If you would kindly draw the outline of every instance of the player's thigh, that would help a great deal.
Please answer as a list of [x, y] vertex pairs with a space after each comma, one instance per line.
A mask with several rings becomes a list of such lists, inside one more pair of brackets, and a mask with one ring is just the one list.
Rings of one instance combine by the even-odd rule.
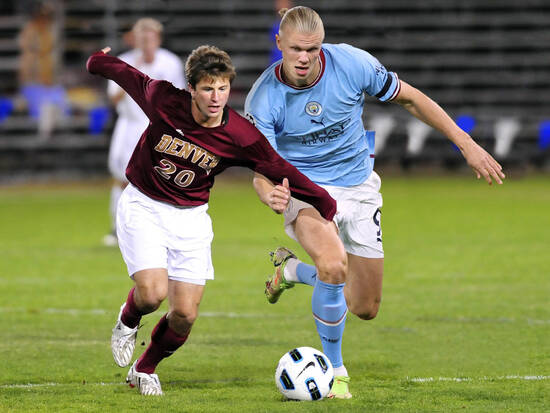
[[214, 278], [214, 270], [212, 262], [211, 245], [213, 237], [212, 222], [207, 212], [208, 204], [195, 207], [175, 210], [171, 220], [167, 221], [169, 235], [167, 244], [168, 248], [168, 274], [169, 280], [189, 284], [204, 286], [206, 281]]
[[116, 221], [118, 242], [121, 253], [128, 269], [128, 274], [133, 278], [139, 271], [158, 268], [168, 269], [168, 251], [166, 247], [166, 230], [163, 224], [163, 215], [170, 212], [160, 208], [171, 208], [165, 205], [158, 206], [158, 202], [148, 198], [130, 184], [123, 192], [118, 203]]
[[[341, 241], [338, 236], [336, 226], [334, 222], [323, 219], [317, 210], [313, 208], [307, 208], [300, 211], [293, 225], [296, 236], [298, 240], [304, 249], [313, 260], [318, 270], [318, 276], [322, 281], [334, 283], [340, 283], [345, 281], [345, 276], [347, 256]], [[323, 279], [328, 276], [332, 278], [329, 279]]]
[[384, 258], [369, 258], [348, 254], [348, 271], [344, 291], [349, 310], [363, 319], [371, 319], [377, 316], [382, 297], [383, 272]]

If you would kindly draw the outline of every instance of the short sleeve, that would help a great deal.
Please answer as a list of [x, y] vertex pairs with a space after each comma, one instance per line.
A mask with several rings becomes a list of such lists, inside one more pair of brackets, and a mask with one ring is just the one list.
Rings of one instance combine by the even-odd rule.
[[388, 71], [376, 58], [367, 52], [349, 45], [345, 45], [346, 52], [355, 64], [349, 66], [357, 69], [351, 72], [355, 80], [360, 85], [362, 90], [369, 95], [377, 98], [381, 101], [389, 101], [395, 98], [399, 92], [400, 88], [400, 82], [396, 73]]

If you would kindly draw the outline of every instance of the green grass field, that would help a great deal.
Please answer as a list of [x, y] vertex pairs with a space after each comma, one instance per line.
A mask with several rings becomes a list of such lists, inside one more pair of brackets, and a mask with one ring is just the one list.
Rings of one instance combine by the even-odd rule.
[[[166, 397], [146, 398], [124, 384], [127, 369], [118, 368], [112, 360], [109, 343], [111, 327], [131, 284], [118, 250], [104, 247], [99, 243], [108, 227], [108, 184], [0, 188], [0, 411], [8, 412], [320, 412], [550, 412], [550, 177], [541, 176], [508, 180], [504, 186], [492, 187], [468, 177], [427, 178], [386, 177], [383, 181], [383, 225], [386, 260], [383, 303], [378, 317], [369, 323], [349, 315], [344, 338], [344, 358], [352, 379], [351, 388], [354, 398], [348, 401], [284, 402], [275, 387], [273, 376], [278, 359], [288, 349], [305, 345], [321, 348], [310, 312], [310, 287], [299, 286], [284, 294], [277, 305], [268, 305], [263, 294], [264, 277], [271, 269], [267, 251], [282, 243], [304, 253], [283, 234], [281, 218], [259, 203], [248, 180], [219, 179], [212, 195], [210, 212], [216, 233], [212, 249], [217, 278], [207, 285], [200, 316], [186, 345], [157, 368]], [[162, 312], [146, 316], [138, 340], [137, 355], [144, 350], [154, 325]]]

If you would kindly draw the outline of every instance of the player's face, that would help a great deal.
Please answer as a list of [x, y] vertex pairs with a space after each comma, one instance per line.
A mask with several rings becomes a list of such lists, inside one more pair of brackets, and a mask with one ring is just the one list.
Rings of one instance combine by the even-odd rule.
[[192, 96], [193, 103], [192, 108], [192, 115], [196, 122], [205, 127], [214, 127], [220, 125], [223, 117], [223, 110], [229, 97], [230, 89], [230, 83], [228, 78], [224, 77], [219, 77], [213, 78], [205, 77], [198, 82], [194, 88], [190, 85], [187, 86]]
[[143, 54], [143, 60], [147, 63], [151, 63], [154, 59], [155, 54], [160, 46], [161, 42], [161, 36], [157, 31], [148, 29], [139, 30], [134, 33], [135, 39], [135, 47], [141, 50]]
[[276, 37], [278, 48], [281, 50], [283, 58], [283, 72], [286, 81], [296, 86], [306, 86], [312, 83], [316, 78], [320, 70], [319, 56], [323, 39], [323, 33], [320, 31], [312, 33], [306, 33], [286, 28], [284, 32], [282, 32]]

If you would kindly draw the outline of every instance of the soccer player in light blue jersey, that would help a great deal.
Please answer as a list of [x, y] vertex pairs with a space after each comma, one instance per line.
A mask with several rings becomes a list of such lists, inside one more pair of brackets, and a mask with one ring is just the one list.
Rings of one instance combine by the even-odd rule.
[[347, 309], [365, 321], [375, 318], [381, 301], [384, 257], [380, 224], [382, 197], [379, 191], [381, 182], [374, 169], [374, 132], [364, 130], [361, 117], [366, 94], [382, 101], [399, 103], [414, 116], [441, 132], [456, 145], [479, 178], [483, 176], [490, 185], [494, 181], [501, 185], [504, 176], [501, 166], [465, 132], [461, 130], [438, 104], [385, 68], [376, 58], [364, 51], [346, 44], [323, 44], [324, 30], [322, 21], [315, 11], [306, 7], [298, 6], [288, 10], [283, 9], [277, 42], [284, 58], [268, 68], [255, 83], [246, 100], [245, 109], [247, 116], [266, 137], [278, 153], [316, 183], [324, 187], [338, 203], [338, 212], [332, 222], [325, 221], [313, 207], [292, 197], [286, 185], [275, 185], [259, 173], [254, 176], [254, 186], [261, 200], [278, 213], [284, 213], [286, 233], [299, 242], [316, 266], [303, 263], [288, 249], [281, 247], [271, 253], [275, 271], [265, 284], [268, 302], [275, 303], [283, 291], [299, 283], [313, 285], [312, 311], [323, 348], [335, 368], [335, 381], [329, 397], [350, 398], [348, 373], [343, 362], [341, 348]]

